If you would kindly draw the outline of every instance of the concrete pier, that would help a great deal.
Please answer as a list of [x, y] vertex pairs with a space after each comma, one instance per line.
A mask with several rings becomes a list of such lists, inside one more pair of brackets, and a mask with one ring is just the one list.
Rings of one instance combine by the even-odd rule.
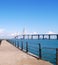
[[8, 42], [4, 40], [3, 40], [0, 47], [0, 65], [52, 65], [52, 64], [46, 61], [40, 60], [39, 58], [39, 60], [29, 55], [18, 49], [12, 45]]

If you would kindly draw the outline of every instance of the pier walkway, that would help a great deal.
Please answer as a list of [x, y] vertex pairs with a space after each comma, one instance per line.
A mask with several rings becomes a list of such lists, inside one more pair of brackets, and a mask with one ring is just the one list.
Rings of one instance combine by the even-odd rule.
[[8, 42], [4, 40], [3, 40], [0, 46], [0, 65], [52, 65], [52, 64], [46, 61], [45, 61], [38, 59], [35, 58], [29, 55], [18, 49], [12, 45]]

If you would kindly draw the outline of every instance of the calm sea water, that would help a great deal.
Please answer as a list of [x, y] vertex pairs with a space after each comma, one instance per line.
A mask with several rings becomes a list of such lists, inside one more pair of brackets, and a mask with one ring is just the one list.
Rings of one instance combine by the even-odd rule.
[[42, 56], [42, 59], [45, 60], [49, 61], [50, 62], [54, 65], [56, 65], [56, 48], [58, 48], [58, 40], [44, 40], [30, 39], [23, 39], [25, 40], [21, 39], [12, 39], [11, 41], [17, 44], [15, 45], [18, 46], [18, 43], [20, 48], [23, 41], [23, 49], [26, 50], [26, 42], [28, 42], [28, 52], [29, 52], [37, 56], [39, 56], [39, 44], [41, 44], [41, 50], [42, 54], [41, 52]]

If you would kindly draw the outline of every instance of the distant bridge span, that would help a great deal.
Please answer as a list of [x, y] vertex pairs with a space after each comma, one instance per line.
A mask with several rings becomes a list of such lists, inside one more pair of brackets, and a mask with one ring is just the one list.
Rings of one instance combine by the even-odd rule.
[[50, 39], [48, 40], [55, 38], [53, 39], [57, 39], [58, 41], [58, 34], [20, 34], [22, 35], [18, 35], [14, 37], [16, 38], [20, 37], [22, 39], [26, 39], [27, 36], [27, 39], [35, 39], [33, 38], [42, 39]]

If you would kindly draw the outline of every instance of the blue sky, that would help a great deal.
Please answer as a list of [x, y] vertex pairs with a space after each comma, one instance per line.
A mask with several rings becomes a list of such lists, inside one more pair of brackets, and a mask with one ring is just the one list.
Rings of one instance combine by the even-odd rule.
[[27, 32], [31, 32], [32, 34], [32, 32], [45, 33], [49, 31], [51, 31], [57, 33], [58, 33], [58, 0], [0, 0], [0, 28], [1, 30], [5, 30], [5, 32], [12, 33], [18, 32], [22, 32], [23, 28], [25, 28]]

